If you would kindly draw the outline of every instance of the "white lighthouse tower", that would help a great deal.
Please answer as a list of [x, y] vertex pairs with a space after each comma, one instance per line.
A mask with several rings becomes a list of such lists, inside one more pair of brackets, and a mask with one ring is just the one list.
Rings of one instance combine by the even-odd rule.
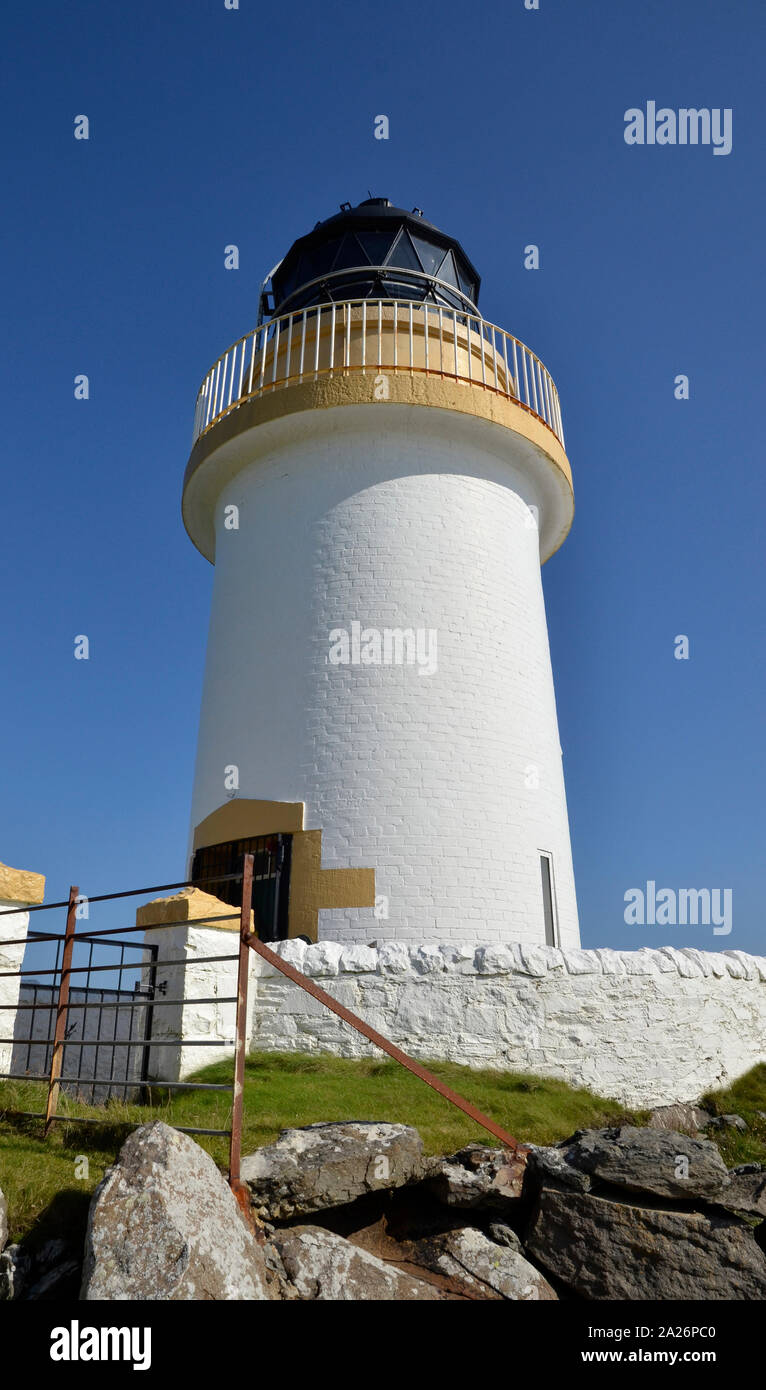
[[556, 387], [534, 352], [478, 315], [479, 277], [459, 243], [423, 218], [376, 197], [325, 220], [291, 246], [263, 294], [259, 324], [210, 368], [198, 396], [192, 451], [184, 481], [183, 514], [189, 536], [215, 570], [192, 811], [193, 877], [236, 870], [246, 847], [256, 850], [262, 935], [350, 941], [580, 943], [563, 774], [540, 569], [569, 533], [574, 498]]

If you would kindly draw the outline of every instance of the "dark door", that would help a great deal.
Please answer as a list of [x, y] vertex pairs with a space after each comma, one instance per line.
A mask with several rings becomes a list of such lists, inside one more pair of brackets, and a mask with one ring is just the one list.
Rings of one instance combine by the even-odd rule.
[[288, 834], [275, 834], [226, 842], [200, 848], [194, 855], [191, 878], [203, 890], [234, 906], [241, 904], [241, 877], [231, 879], [228, 875], [241, 875], [244, 853], [252, 853], [254, 857], [253, 895], [252, 900], [256, 931], [262, 941], [284, 940], [288, 934], [288, 912], [291, 845], [292, 837]]

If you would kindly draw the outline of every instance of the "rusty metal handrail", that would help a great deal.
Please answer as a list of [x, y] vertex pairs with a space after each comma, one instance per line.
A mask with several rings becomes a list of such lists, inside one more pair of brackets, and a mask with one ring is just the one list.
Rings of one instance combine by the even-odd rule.
[[243, 937], [248, 947], [373, 1043], [494, 1136], [508, 1149], [515, 1154], [526, 1154], [529, 1150], [528, 1146], [522, 1144], [465, 1098], [455, 1092], [432, 1073], [336, 1000], [293, 966], [285, 961], [250, 932]]
[[[226, 875], [227, 879], [242, 878], [238, 954], [211, 959], [237, 961], [237, 979], [234, 1069], [233, 1085], [200, 1083], [200, 1090], [229, 1090], [232, 1094], [232, 1116], [229, 1130], [176, 1126], [180, 1132], [229, 1138], [229, 1184], [242, 1210], [247, 1214], [250, 1196], [240, 1174], [244, 1100], [249, 960], [251, 950], [487, 1131], [514, 1155], [524, 1156], [529, 1150], [489, 1117], [308, 978], [273, 951], [251, 931], [254, 854], [244, 855], [242, 874]], [[67, 1040], [66, 1029], [69, 1007], [70, 976], [81, 969], [71, 965], [75, 942], [113, 934], [110, 928], [101, 932], [89, 929], [79, 937], [75, 929], [79, 889], [72, 887], [66, 904], [67, 914], [62, 965], [50, 973], [60, 973], [56, 1004], [56, 1023], [52, 1039], [53, 1049], [48, 1077], [48, 1094], [45, 1112], [13, 1112], [31, 1118], [43, 1118], [45, 1136], [55, 1122], [90, 1124], [130, 1125], [134, 1122], [57, 1114], [63, 1067], [63, 1054], [65, 1047], [168, 1046], [232, 1046], [228, 1040], [149, 1039], [145, 1040], [97, 1039]], [[193, 1088], [197, 1083], [157, 1081], [156, 1086], [171, 1089]], [[153, 891], [147, 889], [100, 896], [102, 901]], [[155, 923], [156, 928], [171, 927], [173, 923]], [[112, 1083], [124, 1091], [128, 1083]], [[17, 976], [27, 972], [20, 971], [3, 973]]]

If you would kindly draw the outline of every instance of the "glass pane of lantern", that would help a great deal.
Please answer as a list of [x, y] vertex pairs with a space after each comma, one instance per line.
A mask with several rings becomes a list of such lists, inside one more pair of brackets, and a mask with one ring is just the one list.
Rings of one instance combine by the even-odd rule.
[[413, 235], [412, 240], [424, 270], [427, 274], [432, 275], [436, 273], [436, 269], [443, 258], [443, 247], [439, 247], [425, 241], [421, 238]]
[[407, 232], [402, 230], [387, 260], [388, 265], [421, 271], [421, 266]]

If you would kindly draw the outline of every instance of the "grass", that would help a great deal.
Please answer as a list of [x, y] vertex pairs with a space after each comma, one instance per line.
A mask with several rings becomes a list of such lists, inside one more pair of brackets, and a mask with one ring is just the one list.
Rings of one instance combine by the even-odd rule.
[[[156, 1087], [147, 1106], [110, 1103], [104, 1107], [87, 1106], [61, 1094], [58, 1113], [100, 1119], [99, 1125], [57, 1123], [47, 1141], [42, 1138], [41, 1121], [11, 1118], [10, 1110], [44, 1110], [45, 1088], [38, 1082], [0, 1082], [0, 1185], [9, 1203], [10, 1240], [34, 1242], [69, 1232], [84, 1222], [90, 1193], [116, 1155], [130, 1128], [154, 1119], [185, 1126], [226, 1129], [230, 1120], [230, 1096], [222, 1092], [173, 1092]], [[282, 1128], [320, 1121], [371, 1120], [406, 1123], [418, 1127], [428, 1153], [451, 1152], [470, 1141], [495, 1142], [489, 1134], [395, 1062], [375, 1059], [353, 1061], [333, 1057], [268, 1053], [247, 1058], [244, 1103], [243, 1154], [274, 1140]], [[428, 1066], [441, 1079], [518, 1138], [537, 1143], [554, 1143], [581, 1127], [640, 1121], [642, 1117], [583, 1089], [529, 1075], [474, 1070], [454, 1064], [434, 1062]], [[223, 1169], [227, 1166], [228, 1141], [197, 1135], [197, 1139]], [[194, 1079], [230, 1083], [232, 1071], [230, 1061], [203, 1069]], [[83, 1157], [87, 1159], [87, 1177], [76, 1178], [74, 1165]]]
[[[0, 1185], [9, 1203], [10, 1239], [30, 1244], [83, 1229], [90, 1195], [108, 1165], [113, 1162], [130, 1128], [154, 1119], [184, 1126], [225, 1129], [230, 1121], [230, 1095], [222, 1092], [175, 1092], [155, 1087], [149, 1104], [140, 1106], [112, 1102], [103, 1108], [84, 1105], [62, 1093], [58, 1113], [100, 1120], [98, 1125], [56, 1124], [49, 1138], [43, 1141], [40, 1120], [13, 1118], [8, 1111], [44, 1109], [45, 1087], [35, 1082], [0, 1083]], [[320, 1121], [375, 1120], [412, 1124], [421, 1132], [427, 1153], [450, 1152], [473, 1140], [495, 1143], [490, 1135], [392, 1060], [346, 1060], [325, 1055], [254, 1054], [247, 1059], [244, 1104], [243, 1154], [274, 1140], [282, 1128]], [[555, 1143], [582, 1127], [645, 1122], [646, 1115], [560, 1081], [434, 1062], [427, 1064], [436, 1075], [518, 1138], [535, 1143]], [[760, 1065], [727, 1089], [707, 1094], [701, 1103], [714, 1114], [738, 1113], [748, 1122], [748, 1132], [710, 1131], [728, 1166], [754, 1161], [766, 1163], [766, 1123], [757, 1112], [766, 1112], [766, 1065]], [[198, 1140], [224, 1170], [228, 1162], [228, 1141], [199, 1135]], [[194, 1080], [231, 1083], [232, 1065], [227, 1061], [197, 1072]], [[76, 1177], [76, 1163], [87, 1158], [87, 1177]]]
[[748, 1131], [743, 1134], [735, 1130], [711, 1131], [711, 1136], [715, 1138], [727, 1166], [731, 1167], [746, 1163], [755, 1162], [766, 1164], [766, 1073], [766, 1064], [760, 1064], [728, 1088], [708, 1093], [701, 1100], [700, 1104], [715, 1115], [738, 1114], [748, 1123]]

